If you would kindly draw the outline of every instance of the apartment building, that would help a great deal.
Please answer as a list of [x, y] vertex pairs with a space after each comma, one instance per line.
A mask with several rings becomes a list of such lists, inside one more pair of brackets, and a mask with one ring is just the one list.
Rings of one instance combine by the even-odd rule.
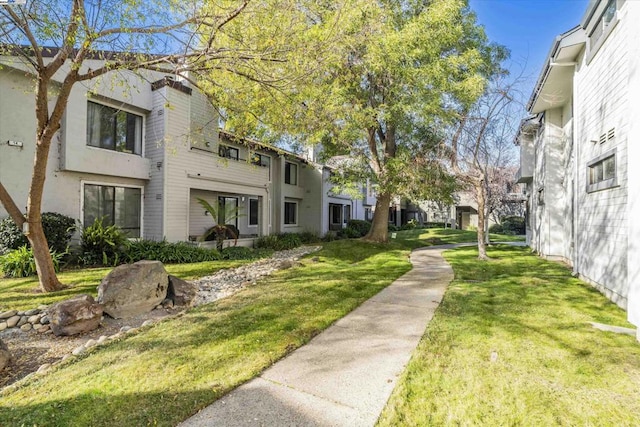
[[589, 282], [620, 306], [626, 309], [630, 322], [640, 327], [640, 222], [633, 220], [640, 205], [640, 169], [633, 166], [633, 159], [640, 159], [640, 124], [637, 119], [640, 108], [640, 27], [640, 2], [621, 0], [595, 0], [590, 2], [581, 23], [555, 39], [528, 105], [530, 116], [522, 122], [516, 141], [521, 151], [519, 182], [526, 184], [528, 216], [527, 241], [540, 255], [566, 261], [581, 278]]
[[[157, 72], [124, 72], [110, 74], [75, 86], [71, 94], [59, 133], [51, 148], [43, 199], [43, 210], [62, 213], [75, 218], [85, 226], [100, 217], [123, 228], [130, 237], [174, 241], [195, 240], [218, 221], [231, 222], [238, 230], [243, 244], [251, 245], [254, 237], [273, 233], [309, 231], [324, 235], [332, 222], [330, 203], [331, 186], [326, 180], [326, 169], [303, 156], [255, 141], [238, 138], [219, 129], [218, 115], [205, 96], [178, 78]], [[33, 92], [34, 80], [29, 68], [18, 57], [0, 57], [0, 179], [19, 206], [26, 206], [35, 146], [36, 121]], [[241, 213], [237, 218], [211, 218], [198, 202], [199, 198]], [[348, 211], [343, 206], [340, 220], [343, 226], [347, 217], [364, 218], [364, 209], [355, 209], [358, 202], [340, 195], [340, 204], [355, 207]], [[84, 66], [97, 68], [101, 61], [89, 59]], [[8, 215], [0, 206], [0, 218]]]

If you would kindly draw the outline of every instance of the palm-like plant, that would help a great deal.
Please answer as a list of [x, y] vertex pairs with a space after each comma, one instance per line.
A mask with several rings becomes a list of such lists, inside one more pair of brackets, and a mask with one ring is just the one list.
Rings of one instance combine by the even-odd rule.
[[216, 242], [216, 246], [218, 250], [222, 250], [224, 240], [227, 238], [234, 239], [234, 246], [237, 246], [238, 231], [235, 226], [225, 223], [228, 221], [233, 221], [242, 216], [239, 212], [238, 206], [228, 206], [219, 202], [216, 206], [212, 205], [207, 201], [201, 198], [197, 198], [198, 203], [203, 207], [216, 222], [216, 224], [205, 231], [201, 239], [206, 240], [213, 236]]

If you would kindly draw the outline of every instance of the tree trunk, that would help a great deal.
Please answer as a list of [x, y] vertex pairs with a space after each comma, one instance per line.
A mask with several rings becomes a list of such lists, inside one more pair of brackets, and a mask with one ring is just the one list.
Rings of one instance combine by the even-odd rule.
[[62, 283], [58, 280], [45, 235], [43, 229], [40, 215], [38, 212], [36, 220], [32, 220], [30, 216], [28, 217], [29, 230], [26, 235], [31, 245], [41, 288], [46, 292], [50, 292], [63, 289]]
[[485, 219], [486, 203], [486, 192], [482, 181], [473, 184], [477, 195], [478, 207], [478, 225], [477, 229], [478, 251], [478, 259], [483, 260], [488, 260], [489, 258], [486, 251], [487, 244], [486, 243]]
[[377, 198], [376, 205], [371, 228], [367, 235], [362, 239], [364, 240], [373, 242], [384, 243], [388, 242], [388, 227], [389, 209], [391, 198], [391, 194], [380, 194]]

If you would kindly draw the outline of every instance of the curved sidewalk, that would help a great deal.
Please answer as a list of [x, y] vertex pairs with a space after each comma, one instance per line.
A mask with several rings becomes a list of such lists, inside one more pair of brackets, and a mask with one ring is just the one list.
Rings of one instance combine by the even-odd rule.
[[403, 371], [441, 300], [447, 286], [453, 278], [453, 271], [441, 255], [443, 251], [461, 245], [447, 245], [417, 249], [411, 253], [412, 270], [401, 277], [303, 346], [265, 371], [258, 377], [244, 384], [179, 425], [184, 427], [201, 426], [370, 426], [375, 424], [395, 385], [397, 378]]

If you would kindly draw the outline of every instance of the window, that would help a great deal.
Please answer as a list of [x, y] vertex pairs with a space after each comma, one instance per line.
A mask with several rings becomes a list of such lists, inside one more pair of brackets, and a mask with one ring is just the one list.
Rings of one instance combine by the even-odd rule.
[[284, 225], [297, 225], [297, 202], [286, 202], [285, 200], [284, 207]]
[[92, 102], [89, 101], [87, 113], [87, 145], [90, 146], [126, 153], [142, 155], [142, 116]]
[[251, 163], [258, 166], [265, 167], [269, 167], [270, 165], [270, 157], [259, 153], [254, 153], [251, 158]]
[[396, 222], [396, 215], [397, 211], [395, 207], [390, 207], [389, 210], [389, 219], [388, 219], [390, 223], [395, 224]]
[[249, 226], [256, 226], [258, 225], [259, 217], [259, 200], [257, 199], [249, 199]]
[[329, 205], [330, 215], [330, 224], [333, 225], [340, 225], [342, 222], [341, 218], [342, 210], [342, 205], [336, 204], [331, 204]]
[[217, 224], [234, 225], [237, 229], [238, 223], [238, 198], [233, 197], [218, 196], [218, 207], [219, 205]]
[[122, 229], [130, 238], [136, 238], [141, 236], [141, 200], [142, 190], [139, 188], [133, 188], [84, 184], [84, 226], [92, 225], [96, 219], [102, 218], [104, 225], [115, 225]]
[[290, 162], [286, 162], [285, 165], [285, 183], [288, 184], [293, 185], [297, 185], [297, 168], [298, 170], [297, 164], [292, 163]]
[[598, 21], [590, 35], [590, 44], [593, 49], [598, 41], [602, 36], [615, 18], [617, 7], [616, 0], [609, 0], [602, 15], [601, 16]]
[[616, 173], [616, 160], [615, 151], [600, 156], [587, 164], [587, 192], [593, 192], [617, 186]]
[[373, 213], [371, 208], [365, 208], [365, 220], [370, 221], [371, 221], [373, 217]]
[[239, 150], [236, 148], [227, 146], [220, 144], [219, 147], [218, 153], [220, 157], [225, 158], [236, 160], [239, 160]]
[[344, 205], [343, 208], [344, 209], [343, 222], [346, 224], [351, 218], [351, 206], [349, 205]]

